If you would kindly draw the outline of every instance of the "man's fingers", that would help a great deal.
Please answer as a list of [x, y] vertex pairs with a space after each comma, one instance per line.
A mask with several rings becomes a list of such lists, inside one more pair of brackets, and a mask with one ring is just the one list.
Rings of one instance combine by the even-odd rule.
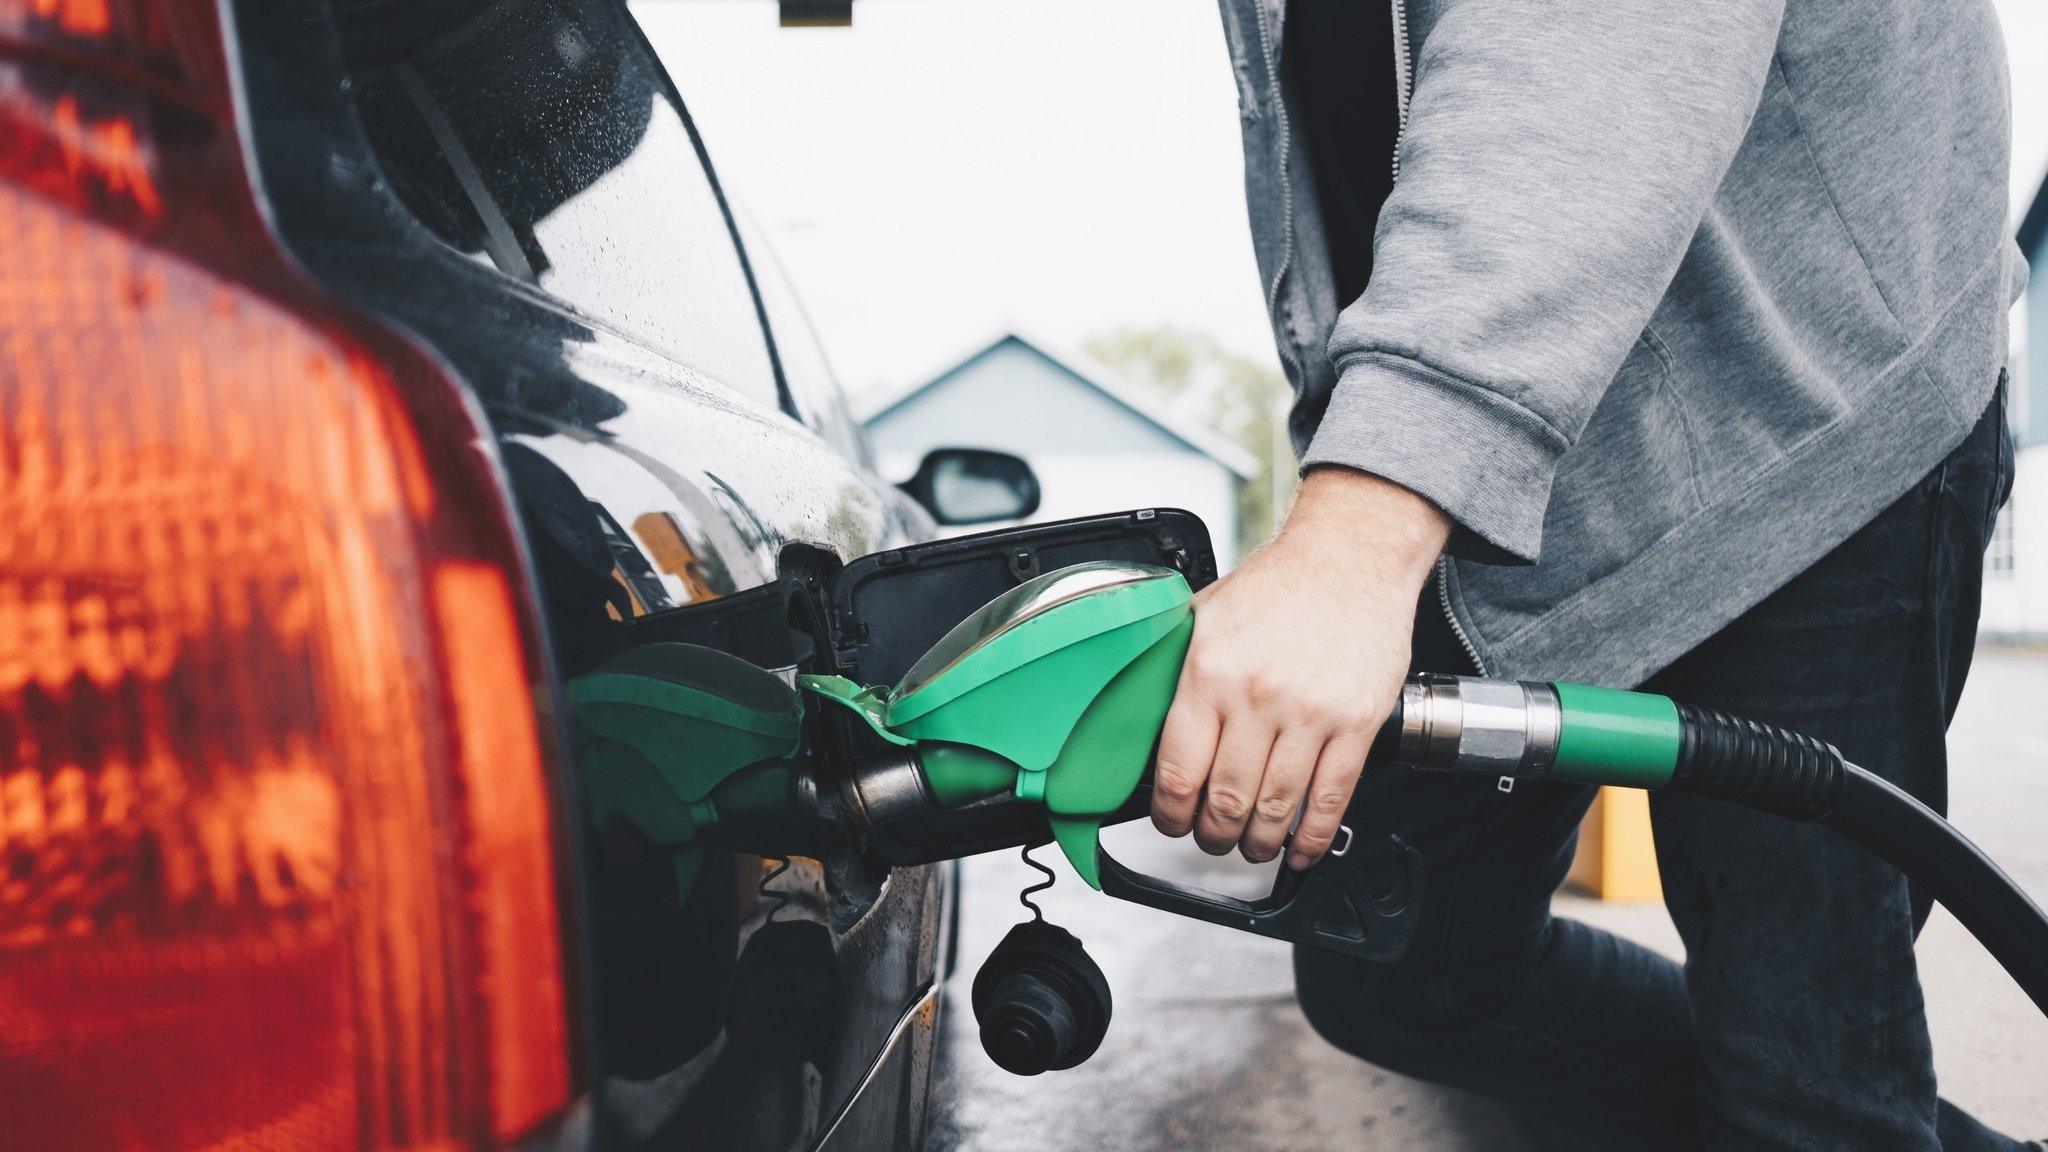
[[1241, 840], [1241, 853], [1249, 862], [1262, 863], [1278, 856], [1296, 812], [1301, 804], [1324, 741], [1323, 733], [1289, 728], [1279, 734], [1269, 755], [1256, 800]]
[[1263, 772], [1275, 739], [1275, 730], [1252, 713], [1238, 712], [1225, 720], [1194, 828], [1194, 836], [1203, 850], [1213, 855], [1224, 855], [1238, 842], [1255, 803]]
[[1370, 737], [1345, 733], [1331, 738], [1323, 747], [1310, 782], [1300, 821], [1289, 843], [1286, 867], [1298, 871], [1313, 865], [1332, 846], [1350, 800], [1370, 746]]
[[1151, 815], [1155, 827], [1165, 835], [1184, 836], [1192, 829], [1202, 792], [1215, 756], [1222, 725], [1221, 717], [1194, 691], [1182, 691], [1176, 695], [1164, 726], [1155, 763]]

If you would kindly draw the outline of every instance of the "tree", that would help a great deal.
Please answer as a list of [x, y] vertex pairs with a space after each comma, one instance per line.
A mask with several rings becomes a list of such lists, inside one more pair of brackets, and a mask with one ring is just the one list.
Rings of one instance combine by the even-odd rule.
[[1283, 376], [1273, 364], [1228, 350], [1206, 335], [1168, 326], [1138, 329], [1121, 329], [1086, 340], [1084, 351], [1164, 402], [1177, 416], [1209, 428], [1251, 453], [1258, 462], [1259, 474], [1239, 488], [1237, 496], [1238, 547], [1241, 556], [1269, 537], [1296, 484], [1296, 464], [1285, 434], [1285, 416], [1292, 394]]

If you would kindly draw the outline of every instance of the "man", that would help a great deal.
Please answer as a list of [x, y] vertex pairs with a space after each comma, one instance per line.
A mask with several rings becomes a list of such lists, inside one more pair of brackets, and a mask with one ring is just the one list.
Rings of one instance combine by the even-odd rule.
[[1988, 0], [1392, 0], [1222, 0], [1240, 98], [1253, 235], [1282, 358], [1298, 394], [1291, 425], [1305, 478], [1275, 540], [1199, 597], [1196, 634], [1160, 749], [1153, 820], [1208, 849], [1305, 868], [1327, 849], [1343, 816], [1362, 837], [1344, 865], [1373, 869], [1374, 846], [1396, 832], [1425, 854], [1426, 911], [1410, 955], [1388, 966], [1299, 951], [1298, 990], [1311, 1021], [1334, 1043], [1385, 1067], [1511, 1101], [1548, 1146], [1576, 1148], [1995, 1149], [2020, 1147], [1938, 1099], [1911, 944], [1928, 906], [1894, 870], [1830, 833], [1679, 795], [1652, 802], [1666, 903], [1688, 949], [1686, 968], [1547, 912], [1591, 791], [1557, 782], [1501, 793], [1492, 782], [1359, 770], [1409, 667], [1648, 688], [1823, 737], [1939, 809], [1946, 799], [1943, 733], [1970, 662], [1982, 550], [2012, 467], [2003, 416], [2004, 316], [2025, 274], [2006, 227], [2008, 113], [2001, 38]]

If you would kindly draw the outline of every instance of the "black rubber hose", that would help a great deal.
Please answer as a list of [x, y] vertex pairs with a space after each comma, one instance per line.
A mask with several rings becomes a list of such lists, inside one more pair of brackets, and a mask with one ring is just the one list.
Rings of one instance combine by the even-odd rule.
[[1903, 790], [1844, 759], [1834, 746], [1791, 731], [1681, 702], [1681, 744], [1670, 790], [1693, 792], [1833, 829], [1900, 869], [1954, 915], [2000, 963], [2044, 1014], [2048, 1014], [2048, 916], [1989, 858], [1945, 820]]
[[2014, 979], [2043, 1013], [2048, 1013], [2048, 916], [1987, 856], [1945, 820], [1903, 790], [1852, 763], [1844, 762], [1842, 785], [1831, 809], [1817, 820], [1882, 857], [1918, 883], [1965, 926]]
[[1817, 821], [1839, 796], [1845, 762], [1834, 746], [1789, 730], [1694, 705], [1679, 703], [1681, 746], [1668, 789], [1695, 792], [1800, 821]]

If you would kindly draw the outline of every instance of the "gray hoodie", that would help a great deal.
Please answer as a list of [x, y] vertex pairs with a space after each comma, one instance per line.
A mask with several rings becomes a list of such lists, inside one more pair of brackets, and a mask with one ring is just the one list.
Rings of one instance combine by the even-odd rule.
[[1378, 218], [1370, 283], [1356, 302], [1337, 301], [1302, 134], [1290, 131], [1280, 0], [1221, 0], [1240, 98], [1252, 232], [1283, 362], [1298, 394], [1295, 445], [1304, 465], [1341, 464], [1386, 476], [1434, 500], [1459, 524], [1438, 582], [1454, 620], [1488, 674], [1633, 685], [1693, 647], [1821, 557], [1932, 469], [1967, 434], [1990, 400], [2006, 356], [2005, 315], [2026, 270], [2007, 229], [2008, 103], [2003, 42], [1988, 0], [1391, 0], [1397, 58], [1359, 65], [1395, 69], [1403, 122], [1395, 185]]

